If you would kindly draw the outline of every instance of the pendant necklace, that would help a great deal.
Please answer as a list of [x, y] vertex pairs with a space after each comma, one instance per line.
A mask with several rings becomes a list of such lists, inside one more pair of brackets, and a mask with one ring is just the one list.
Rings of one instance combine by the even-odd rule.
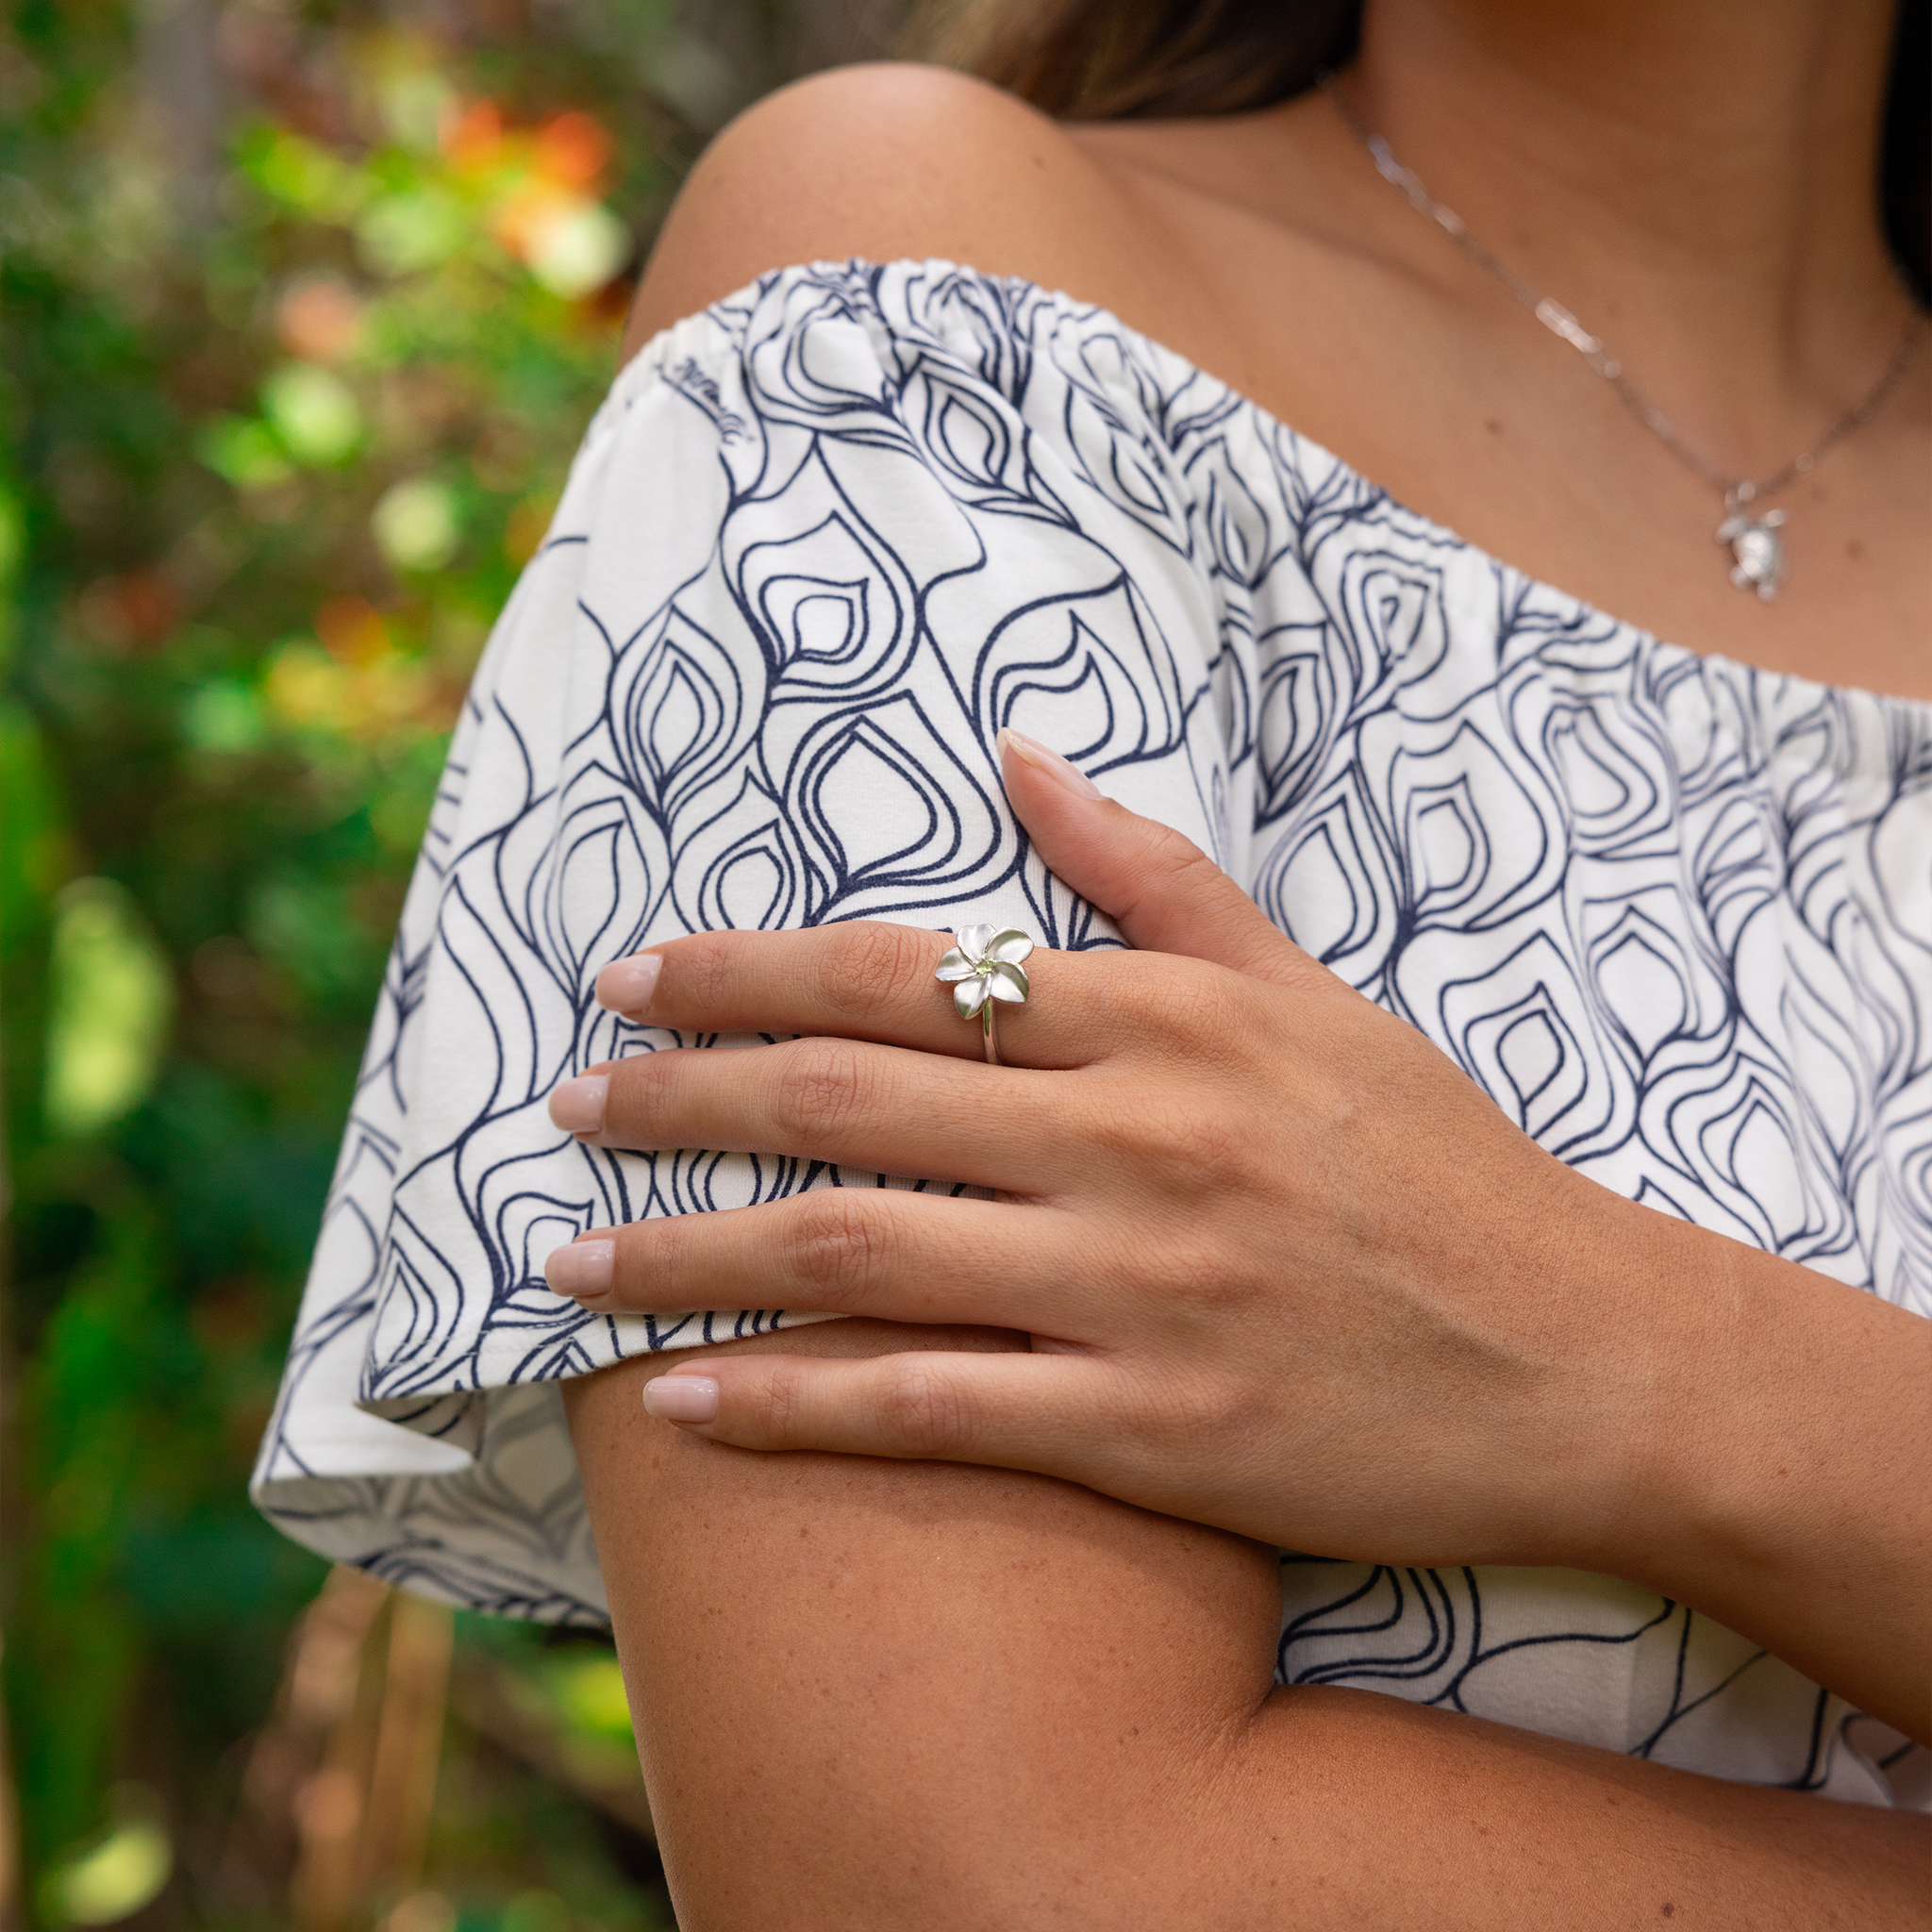
[[1611, 386], [1632, 413], [1690, 469], [1724, 496], [1724, 515], [1714, 534], [1716, 542], [1730, 548], [1732, 585], [1772, 602], [1786, 573], [1781, 508], [1758, 511], [1755, 506], [1811, 472], [1827, 449], [1872, 420], [1904, 375], [1917, 351], [1921, 332], [1915, 308], [1889, 365], [1864, 397], [1845, 411], [1808, 447], [1770, 476], [1757, 480], [1726, 475], [1693, 447], [1624, 375], [1621, 361], [1561, 304], [1541, 295], [1470, 235], [1457, 213], [1431, 196], [1419, 177], [1397, 160], [1385, 139], [1368, 129], [1329, 74], [1319, 82], [1352, 134], [1366, 148], [1382, 176], [1404, 192], [1412, 207], [1441, 228], [1467, 257], [1505, 287], [1544, 326], [1577, 350], [1592, 369]]

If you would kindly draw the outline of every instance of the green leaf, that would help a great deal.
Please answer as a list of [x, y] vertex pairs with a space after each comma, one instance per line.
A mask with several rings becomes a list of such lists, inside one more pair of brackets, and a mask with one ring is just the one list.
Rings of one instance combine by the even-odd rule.
[[142, 1786], [123, 1786], [114, 1794], [119, 1819], [96, 1842], [75, 1853], [49, 1873], [41, 1890], [44, 1916], [57, 1924], [92, 1926], [115, 1924], [151, 1905], [166, 1886], [174, 1862], [173, 1845], [163, 1824], [158, 1797]]
[[205, 464], [237, 487], [245, 490], [265, 488], [287, 479], [292, 472], [285, 448], [267, 425], [257, 419], [223, 416], [205, 425], [196, 441], [196, 453]]
[[361, 406], [346, 382], [330, 371], [307, 362], [291, 362], [275, 370], [261, 386], [263, 411], [291, 458], [306, 465], [325, 466], [341, 463], [361, 441], [364, 425]]
[[173, 978], [166, 960], [125, 889], [106, 878], [85, 878], [64, 889], [58, 903], [52, 960], [52, 998], [47, 1035], [45, 1107], [49, 1127], [63, 1139], [84, 1137], [130, 1110], [148, 1091], [161, 1059], [174, 996]]
[[289, 208], [319, 220], [339, 223], [349, 221], [368, 198], [372, 185], [366, 175], [322, 146], [289, 130], [261, 130], [242, 142], [240, 156], [243, 169], [270, 197]]
[[372, 516], [372, 529], [384, 555], [399, 569], [416, 572], [435, 572], [444, 567], [455, 554], [461, 538], [461, 519], [455, 492], [445, 483], [420, 476], [394, 484], [378, 502]]
[[373, 272], [390, 278], [412, 274], [439, 265], [457, 254], [474, 235], [474, 225], [460, 203], [440, 189], [423, 187], [391, 194], [373, 204], [356, 224], [356, 239], [362, 260]]

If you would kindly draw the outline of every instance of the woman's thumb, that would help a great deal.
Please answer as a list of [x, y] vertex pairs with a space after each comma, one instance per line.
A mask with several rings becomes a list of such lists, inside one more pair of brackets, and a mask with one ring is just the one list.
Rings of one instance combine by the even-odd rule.
[[1307, 985], [1311, 974], [1330, 977], [1278, 930], [1209, 857], [1180, 833], [1111, 802], [1066, 758], [1008, 726], [997, 736], [1007, 796], [1045, 864], [1063, 884], [1112, 917], [1135, 948], [1188, 956], [1285, 984]]

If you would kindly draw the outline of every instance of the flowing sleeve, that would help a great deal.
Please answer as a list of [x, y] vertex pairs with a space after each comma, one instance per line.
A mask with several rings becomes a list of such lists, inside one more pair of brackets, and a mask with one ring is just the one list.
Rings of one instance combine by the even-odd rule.
[[625, 371], [588, 434], [550, 535], [500, 619], [464, 709], [391, 961], [254, 1494], [295, 1539], [415, 1590], [501, 1613], [595, 1624], [607, 1613], [557, 1383], [642, 1352], [716, 1342], [808, 1319], [778, 1309], [698, 1310], [672, 1318], [590, 1314], [546, 1290], [544, 1258], [588, 1226], [754, 1204], [816, 1186], [949, 1187], [793, 1159], [700, 1152], [633, 1154], [585, 1148], [549, 1124], [548, 1092], [586, 1064], [668, 1046], [749, 1043], [631, 1026], [594, 1003], [599, 969], [643, 945], [690, 932], [884, 919], [941, 929], [977, 920], [1020, 925], [1057, 949], [1119, 944], [1112, 927], [1042, 871], [1003, 802], [992, 740], [1008, 723], [1064, 751], [1119, 799], [1184, 831], [1229, 865], [1230, 777], [1246, 760], [1241, 654], [1170, 422], [1176, 397], [1158, 352], [1065, 298], [934, 263], [787, 269], [658, 338]]

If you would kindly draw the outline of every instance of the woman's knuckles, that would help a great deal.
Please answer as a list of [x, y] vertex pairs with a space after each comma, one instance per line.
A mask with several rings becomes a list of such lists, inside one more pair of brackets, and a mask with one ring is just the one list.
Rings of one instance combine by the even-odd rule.
[[1216, 1106], [1213, 1094], [1154, 1085], [1139, 1091], [1121, 1083], [1101, 1093], [1091, 1110], [1082, 1139], [1091, 1160], [1085, 1191], [1096, 1198], [1124, 1195], [1127, 1203], [1179, 1199], [1198, 1208], [1217, 1197], [1250, 1194], [1265, 1187], [1264, 1148], [1244, 1110], [1233, 1115]]
[[751, 1398], [734, 1406], [740, 1427], [757, 1439], [745, 1441], [745, 1445], [779, 1450], [824, 1446], [823, 1405], [813, 1401], [814, 1391], [824, 1382], [820, 1372], [828, 1365], [808, 1357], [768, 1357], [758, 1362], [757, 1372], [745, 1377], [742, 1394]]
[[707, 1432], [741, 1447], [778, 1451], [820, 1449], [913, 1459], [955, 1459], [974, 1447], [973, 1423], [977, 1407], [970, 1384], [970, 1364], [979, 1358], [917, 1351], [858, 1359], [792, 1357], [744, 1357], [717, 1365], [724, 1392], [718, 1424]]
[[651, 1013], [654, 1024], [689, 1030], [709, 1031], [729, 1027], [742, 1006], [745, 955], [738, 935], [727, 931], [691, 935], [670, 943], [661, 950], [662, 966], [652, 992]]
[[1242, 1446], [1260, 1441], [1272, 1419], [1268, 1405], [1250, 1399], [1226, 1378], [1162, 1364], [1145, 1366], [1110, 1397], [1116, 1424], [1105, 1433], [1143, 1471], [1143, 1481], [1153, 1485], [1210, 1461], [1229, 1472], [1238, 1467]]
[[691, 1144], [689, 1133], [706, 1113], [710, 1083], [705, 1079], [708, 1058], [692, 1049], [670, 1049], [633, 1056], [610, 1066], [604, 1127], [596, 1139], [604, 1145], [631, 1149], [656, 1149]]
[[932, 936], [917, 929], [880, 922], [856, 922], [822, 930], [823, 940], [809, 975], [810, 990], [828, 1014], [861, 1035], [891, 1024], [901, 1025], [924, 1003], [930, 1008], [932, 974], [941, 950]]
[[830, 1154], [846, 1144], [853, 1132], [877, 1121], [890, 1103], [879, 1056], [837, 1039], [816, 1038], [787, 1042], [763, 1052], [761, 1117], [774, 1135], [774, 1150], [796, 1154]]
[[891, 1217], [882, 1209], [874, 1193], [856, 1194], [844, 1189], [819, 1189], [793, 1198], [782, 1220], [776, 1244], [782, 1254], [784, 1269], [804, 1307], [831, 1308], [849, 1313], [893, 1313], [880, 1304], [882, 1291], [891, 1287], [898, 1242]]
[[1201, 1047], [1212, 1049], [1246, 1031], [1252, 1020], [1253, 1002], [1248, 985], [1237, 974], [1190, 961], [1185, 964], [1161, 957], [1141, 991], [1141, 1025], [1147, 1036], [1191, 1054]]
[[[1104, 984], [1114, 1007], [1122, 1047], [1148, 1044], [1172, 1066], [1237, 1082], [1240, 1096], [1255, 1092], [1258, 1070], [1267, 1069], [1273, 1081], [1294, 1076], [1305, 1053], [1310, 1017], [1304, 1003], [1227, 966], [1165, 954], [1125, 953], [1108, 962], [1112, 978]], [[1332, 982], [1325, 970], [1310, 965], [1308, 970]]]
[[1183, 1236], [1171, 1241], [1160, 1256], [1158, 1279], [1164, 1291], [1158, 1295], [1164, 1329], [1171, 1335], [1224, 1330], [1229, 1323], [1263, 1318], [1273, 1296], [1279, 1294], [1281, 1271], [1269, 1269], [1233, 1241], [1211, 1231], [1195, 1237]]
[[914, 1459], [951, 1459], [964, 1456], [974, 1444], [976, 1408], [966, 1365], [985, 1357], [957, 1357], [923, 1352], [875, 1357], [868, 1366], [866, 1412], [874, 1429], [878, 1452]]
[[[586, 1079], [598, 1078], [604, 1082], [602, 1113], [596, 1124], [575, 1128], [581, 1137], [594, 1144], [621, 1147], [652, 1144], [639, 1136], [647, 1129], [647, 1087], [658, 1086], [662, 1070], [653, 1070], [649, 1081], [643, 1076], [649, 1061], [669, 1057], [655, 1054], [604, 1064], [566, 1086], [578, 1089]], [[554, 1118], [558, 1109], [553, 1096], [552, 1110]]]
[[972, 1423], [976, 1410], [966, 1368], [977, 1357], [911, 1352], [853, 1360], [791, 1357], [749, 1357], [719, 1365], [724, 1392], [718, 1424], [708, 1432], [738, 1446], [776, 1451], [819, 1449], [915, 1459], [958, 1459], [974, 1446]]
[[812, 1015], [824, 1024], [862, 1036], [900, 1024], [924, 995], [942, 945], [934, 934], [884, 922], [859, 921], [797, 932], [721, 932], [691, 936], [668, 945], [651, 1008], [652, 1022], [691, 1031], [767, 1030]]

